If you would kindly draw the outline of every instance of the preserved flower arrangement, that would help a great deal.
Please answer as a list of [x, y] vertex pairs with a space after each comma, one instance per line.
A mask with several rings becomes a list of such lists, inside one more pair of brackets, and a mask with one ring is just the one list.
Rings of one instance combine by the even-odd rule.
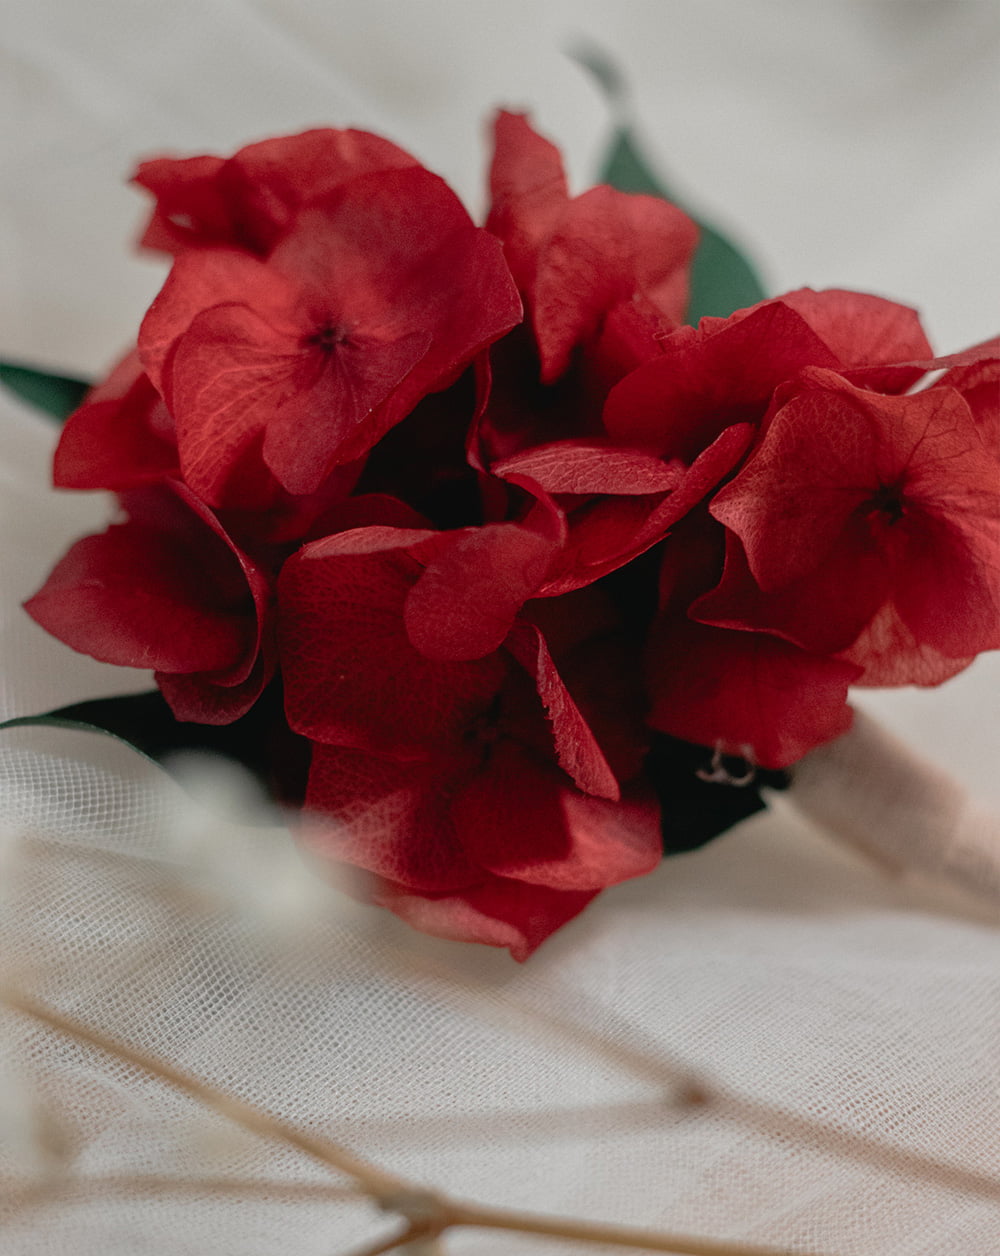
[[699, 227], [667, 199], [603, 185], [571, 197], [558, 151], [519, 113], [496, 117], [488, 215], [478, 227], [445, 183], [388, 140], [356, 130], [319, 130], [250, 145], [231, 157], [160, 158], [142, 163], [134, 180], [155, 199], [141, 243], [174, 259], [131, 350], [67, 420], [54, 459], [57, 487], [115, 492], [121, 513], [105, 532], [77, 541], [26, 605], [34, 620], [72, 647], [108, 663], [153, 670], [161, 697], [97, 702], [57, 713], [120, 731], [140, 746], [209, 744], [252, 762], [276, 798], [309, 814], [303, 837], [312, 850], [352, 870], [351, 890], [430, 933], [507, 948], [521, 960], [607, 887], [652, 871], [666, 851], [693, 847], [761, 805], [758, 791], [851, 726], [850, 686], [937, 685], [1000, 644], [1000, 340], [936, 358], [914, 311], [877, 295], [804, 289], [765, 299], [737, 254], [719, 264], [736, 282], [729, 308], [699, 308]]
[[[558, 151], [519, 113], [496, 117], [488, 215], [478, 227], [443, 181], [385, 138], [354, 130], [316, 130], [215, 156], [145, 161], [134, 180], [155, 201], [141, 243], [174, 260], [131, 350], [96, 388], [0, 363], [0, 378], [66, 420], [54, 457], [58, 488], [114, 492], [119, 512], [106, 531], [77, 540], [26, 605], [34, 620], [78, 652], [155, 673], [156, 693], [93, 700], [0, 725], [21, 732], [4, 743], [2, 1022], [17, 1071], [0, 1077], [0, 1212], [12, 1251], [275, 1251], [438, 1254], [503, 1241], [727, 1256], [871, 1250], [872, 1234], [936, 1236], [920, 1208], [951, 1235], [994, 1232], [995, 1166], [976, 1164], [975, 1127], [993, 1147], [986, 1069], [994, 1066], [990, 1003], [954, 980], [971, 967], [967, 933], [920, 920], [940, 969], [925, 1033], [908, 1055], [914, 998], [886, 998], [882, 1044], [843, 935], [808, 949], [830, 922], [821, 884], [837, 865], [802, 865], [793, 904], [811, 887], [813, 909], [759, 926], [787, 852], [752, 846], [757, 871], [728, 951], [711, 951], [719, 883], [670, 905], [628, 898], [611, 926], [526, 964], [417, 936], [331, 892], [326, 879], [429, 934], [505, 948], [522, 961], [608, 887], [652, 872], [663, 856], [700, 845], [763, 806], [770, 786], [854, 843], [1000, 900], [998, 823], [849, 707], [851, 686], [938, 685], [1000, 642], [1000, 340], [936, 358], [912, 309], [866, 293], [801, 289], [768, 299], [749, 265], [726, 241], [662, 196], [622, 130], [600, 186], [571, 197]], [[184, 788], [110, 738], [95, 757], [60, 758], [62, 729], [99, 728], [173, 768]], [[242, 762], [270, 798], [237, 773], [173, 754], [207, 748]], [[799, 1056], [810, 1039], [842, 1045], [810, 1075]], [[880, 938], [859, 910], [843, 927], [862, 949]], [[886, 990], [911, 977], [891, 944]], [[937, 1147], [913, 1116], [937, 1105]], [[838, 1209], [849, 1198], [864, 1226], [860, 1240]], [[949, 1090], [968, 1071], [971, 1105]], [[924, 1066], [922, 1105], [907, 1088]], [[960, 1043], [960, 1070], [938, 1040]]]

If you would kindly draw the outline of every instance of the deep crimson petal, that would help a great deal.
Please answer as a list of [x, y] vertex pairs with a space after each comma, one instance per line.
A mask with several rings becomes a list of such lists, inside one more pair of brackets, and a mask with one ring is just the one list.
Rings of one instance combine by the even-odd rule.
[[370, 292], [383, 304], [370, 312], [375, 327], [392, 326], [403, 332], [429, 332], [432, 337], [429, 348], [387, 401], [340, 449], [341, 460], [361, 455], [428, 395], [452, 384], [479, 353], [522, 320], [522, 306], [498, 241], [485, 231], [475, 228], [460, 202], [443, 181], [422, 170], [401, 170], [357, 179], [340, 193], [336, 202], [336, 222], [342, 241], [360, 250], [378, 248], [378, 266], [372, 268]]
[[145, 528], [125, 523], [76, 542], [53, 570], [44, 586], [24, 605], [30, 615], [48, 631], [75, 649], [106, 662], [124, 666], [182, 671], [223, 669], [241, 656], [245, 643], [245, 626], [241, 616], [206, 616], [203, 604], [204, 577], [193, 554], [185, 553], [169, 539]]
[[183, 159], [159, 158], [142, 163], [132, 180], [155, 195], [157, 203], [142, 239], [143, 246], [173, 253], [196, 247], [231, 245], [265, 255], [299, 208], [327, 194], [341, 184], [363, 173], [418, 164], [411, 156], [381, 137], [354, 130], [315, 129], [298, 135], [268, 139], [243, 148], [228, 160], [209, 155]]
[[[478, 774], [456, 795], [451, 814], [465, 848], [478, 864], [496, 875], [561, 890], [597, 890], [652, 871], [663, 857], [658, 807], [649, 798], [613, 802], [579, 793], [554, 766], [541, 762], [512, 740], [495, 745], [487, 771]], [[517, 816], [510, 815], [509, 799], [518, 798]]]
[[652, 703], [650, 726], [675, 736], [747, 758], [761, 767], [778, 768], [789, 766], [815, 747], [845, 732], [852, 718], [846, 702], [847, 688], [862, 671], [850, 663], [804, 652], [789, 643], [761, 633], [728, 631], [670, 617], [653, 630], [648, 650], [649, 680]]
[[120, 489], [177, 476], [178, 459], [171, 415], [142, 369], [137, 353], [132, 351], [112, 370], [107, 379], [93, 389], [64, 425], [53, 459], [53, 482], [56, 487], [83, 489]]
[[[661, 331], [670, 329], [682, 320], [687, 301], [687, 284], [676, 279], [684, 276], [697, 242], [697, 228], [683, 212], [659, 198], [621, 193], [609, 187], [597, 187], [570, 201], [540, 255], [531, 291], [532, 320], [539, 349], [542, 382], [552, 383], [565, 372], [573, 347], [594, 337], [606, 313], [616, 306], [644, 299], [650, 304], [651, 336], [657, 329], [656, 313], [662, 314]], [[658, 298], [670, 303], [663, 308]]]
[[642, 451], [605, 443], [565, 440], [534, 447], [494, 464], [493, 473], [502, 478], [514, 473], [530, 477], [548, 493], [637, 495], [662, 492], [676, 487], [683, 475], [683, 467]]
[[244, 680], [253, 665], [260, 639], [267, 580], [232, 545], [213, 516], [180, 486], [135, 492], [125, 498], [131, 519], [76, 543], [54, 569], [45, 585], [25, 606], [36, 621], [72, 647], [109, 663], [176, 673], [210, 672], [232, 681]]
[[170, 405], [171, 399], [165, 378], [166, 364], [179, 340], [188, 330], [197, 315], [215, 306], [231, 303], [249, 305], [262, 317], [279, 324], [287, 322], [295, 297], [295, 286], [260, 261], [231, 249], [206, 249], [184, 255], [175, 262], [163, 287], [146, 314], [139, 332], [138, 345], [141, 361], [154, 385]]
[[469, 941], [508, 949], [516, 961], [523, 962], [548, 937], [581, 912], [596, 897], [596, 892], [566, 892], [485, 875], [481, 885], [450, 895], [420, 896], [390, 883], [382, 883], [372, 893], [373, 901], [388, 908], [416, 929], [435, 936], [458, 941]]
[[180, 674], [156, 672], [154, 678], [176, 719], [210, 725], [221, 725], [230, 723], [246, 714], [256, 702], [274, 674], [273, 658], [259, 656], [245, 680], [216, 679], [212, 674]]
[[960, 393], [969, 407], [985, 445], [992, 455], [1000, 461], [1000, 344], [996, 355], [968, 364], [953, 367], [937, 381], [935, 387], [949, 387]]
[[[994, 467], [996, 489], [962, 494], [961, 465], [955, 465], [956, 475], [938, 502], [945, 507], [938, 518], [913, 512], [907, 532], [905, 554], [898, 563], [898, 574], [893, 600], [903, 621], [919, 642], [926, 642], [947, 657], [962, 658], [1000, 647], [1000, 467]], [[942, 459], [942, 467], [948, 467], [948, 459]]]
[[319, 540], [334, 534], [371, 526], [383, 526], [401, 529], [429, 531], [428, 521], [410, 506], [392, 495], [370, 491], [343, 498], [328, 508], [314, 522], [308, 540]]
[[276, 325], [243, 305], [222, 305], [198, 314], [177, 347], [172, 360], [173, 400], [182, 465], [187, 482], [207, 499], [220, 504], [227, 499], [227, 486], [242, 462], [256, 458], [262, 437], [264, 461], [280, 484], [292, 494], [314, 493], [346, 440], [427, 350], [428, 333], [414, 332], [380, 343], [370, 336], [329, 351], [308, 339], [309, 326]]
[[[991, 360], [1000, 359], [1000, 337], [995, 337], [969, 348], [952, 354], [928, 357], [897, 364], [902, 367], [918, 368], [921, 373], [939, 370], [951, 370], [955, 368], [970, 367]], [[867, 386], [871, 377], [876, 377], [883, 367], [863, 368], [859, 367], [845, 373], [851, 382]]]
[[532, 284], [539, 250], [554, 229], [568, 201], [568, 188], [559, 150], [532, 128], [525, 115], [500, 110], [494, 122], [494, 151], [490, 174], [491, 207], [485, 228], [504, 241], [507, 260], [518, 287], [526, 289]]
[[885, 371], [868, 371], [865, 377], [867, 386], [878, 391], [903, 392], [921, 376], [921, 369], [903, 365], [913, 360], [933, 356], [933, 350], [922, 328], [917, 311], [878, 296], [837, 289], [818, 291], [806, 288], [783, 294], [780, 300], [801, 315], [835, 354], [844, 368], [870, 367], [885, 364]]
[[423, 566], [407, 551], [423, 542], [438, 543], [439, 533], [370, 526], [305, 545], [284, 565], [279, 582], [279, 649], [286, 686], [286, 708], [291, 727], [315, 740], [413, 758], [425, 757], [447, 742], [452, 742], [491, 699], [502, 683], [507, 665], [496, 656], [473, 662], [438, 662], [426, 658], [411, 645], [404, 628], [402, 607]]
[[[894, 422], [904, 423], [908, 415], [905, 399], [876, 398], [848, 387], [830, 371], [806, 372], [808, 383], [775, 413], [763, 440], [736, 478], [717, 493], [710, 507], [712, 515], [740, 537], [755, 579], [764, 591], [779, 588], [809, 573], [824, 559], [860, 508], [873, 497], [882, 483], [893, 483], [903, 469], [886, 449], [886, 432]], [[918, 423], [912, 430], [914, 441], [921, 429]]]
[[893, 687], [905, 685], [936, 686], [962, 671], [973, 661], [973, 657], [953, 658], [944, 655], [932, 645], [918, 640], [900, 617], [898, 610], [892, 602], [886, 602], [847, 651], [843, 651], [842, 658], [864, 669], [853, 685], [870, 687]]
[[566, 373], [575, 346], [598, 347], [597, 375], [610, 384], [626, 368], [656, 352], [656, 336], [681, 321], [688, 297], [688, 268], [697, 240], [697, 228], [679, 209], [655, 197], [624, 194], [608, 187], [598, 187], [570, 200], [558, 150], [534, 131], [524, 116], [500, 113], [495, 125], [496, 145], [491, 174], [492, 205], [486, 227], [504, 241], [508, 263], [529, 308], [539, 356], [542, 383], [552, 383]]
[[662, 355], [637, 368], [611, 390], [603, 413], [604, 424], [612, 439], [690, 462], [729, 425], [745, 422], [761, 422], [774, 389], [809, 365], [837, 367], [837, 358], [800, 315], [778, 299], [741, 312], [727, 320], [703, 320], [697, 333], [687, 329], [664, 342]]
[[182, 470], [187, 483], [212, 505], [245, 507], [259, 504], [247, 497], [245, 479], [256, 476], [261, 492], [268, 492], [268, 481], [260, 476], [260, 446], [269, 422], [277, 410], [291, 405], [303, 424], [315, 426], [324, 421], [324, 389], [313, 389], [318, 370], [312, 354], [303, 349], [295, 328], [277, 328], [253, 311], [239, 304], [214, 307], [198, 315], [177, 347], [172, 360], [172, 398]]
[[316, 491], [331, 468], [349, 458], [344, 449], [374, 411], [427, 355], [432, 336], [422, 329], [396, 336], [359, 336], [310, 366], [314, 374], [313, 384], [281, 406], [267, 425], [263, 448], [263, 459], [283, 486], [297, 495]]
[[564, 519], [549, 500], [540, 499], [522, 522], [489, 524], [446, 534], [407, 597], [404, 614], [407, 633], [412, 644], [428, 659], [478, 659], [501, 647], [522, 605], [539, 591], [554, 555], [565, 537]]
[[309, 844], [317, 853], [361, 868], [414, 890], [440, 892], [474, 885], [483, 874], [463, 851], [449, 811], [455, 767], [446, 757], [407, 762], [341, 747], [315, 744], [305, 805], [317, 815], [317, 822], [309, 827]]
[[356, 177], [377, 172], [416, 167], [420, 164], [410, 154], [384, 138], [364, 131], [321, 128], [295, 135], [264, 140], [239, 150], [219, 174], [242, 236], [265, 252], [273, 246], [301, 208], [320, 200]]
[[821, 654], [836, 654], [850, 646], [889, 596], [893, 583], [890, 558], [882, 551], [864, 518], [850, 518], [841, 536], [816, 567], [800, 578], [771, 591], [763, 591], [753, 577], [742, 544], [734, 533], [727, 533], [725, 570], [718, 586], [692, 603], [689, 613], [694, 620], [720, 627], [773, 633], [804, 649]]
[[683, 474], [673, 492], [639, 497], [614, 497], [592, 501], [571, 513], [569, 537], [551, 567], [542, 593], [546, 596], [555, 596], [581, 587], [619, 568], [659, 542], [735, 467], [752, 442], [755, 430], [748, 424], [736, 424], [725, 429]]
[[866, 619], [890, 596], [918, 640], [953, 658], [965, 657], [998, 645], [1000, 541], [997, 463], [986, 448], [966, 402], [953, 389], [937, 387], [902, 397], [883, 396], [852, 386], [828, 371], [805, 371], [799, 392], [776, 412], [762, 442], [740, 474], [715, 497], [711, 513], [740, 537], [754, 578], [765, 593], [788, 590], [781, 614], [786, 628], [796, 594], [809, 604], [802, 611], [822, 629], [822, 616], [829, 616], [831, 632], [862, 613]]
[[169, 253], [178, 252], [191, 244], [229, 242], [232, 217], [216, 178], [224, 165], [224, 159], [213, 156], [197, 156], [183, 159], [155, 158], [141, 163], [131, 181], [152, 193], [157, 202], [140, 240], [142, 247]]
[[533, 679], [549, 720], [559, 764], [585, 793], [617, 801], [620, 795], [618, 783], [595, 738], [558, 673], [544, 638], [534, 625], [519, 622], [512, 630], [505, 646]]

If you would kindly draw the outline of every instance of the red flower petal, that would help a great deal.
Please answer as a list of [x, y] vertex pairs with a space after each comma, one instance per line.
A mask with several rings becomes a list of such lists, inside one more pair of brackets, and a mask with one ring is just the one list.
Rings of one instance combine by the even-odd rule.
[[234, 250], [219, 248], [183, 255], [173, 266], [164, 285], [147, 312], [140, 329], [138, 347], [141, 360], [155, 387], [170, 402], [166, 365], [176, 345], [198, 314], [219, 305], [234, 304], [251, 306], [261, 317], [280, 324], [287, 324], [295, 296], [295, 286], [263, 263]]
[[664, 341], [663, 354], [632, 372], [610, 392], [604, 412], [604, 424], [612, 438], [690, 462], [729, 425], [744, 422], [761, 422], [774, 389], [808, 365], [837, 366], [836, 356], [797, 313], [779, 299], [738, 313], [728, 320], [703, 320], [697, 333], [688, 329]]
[[235, 681], [224, 677], [219, 679], [211, 675], [190, 675], [156, 672], [154, 678], [164, 697], [177, 719], [210, 725], [228, 724], [246, 714], [256, 702], [274, 673], [274, 661], [269, 649], [267, 654], [259, 656], [246, 679]]
[[933, 350], [920, 324], [919, 316], [915, 310], [873, 295], [835, 289], [820, 291], [801, 289], [780, 296], [781, 302], [797, 312], [835, 354], [844, 368], [871, 367], [884, 364], [883, 371], [869, 370], [865, 376], [865, 385], [877, 391], [903, 392], [920, 377], [921, 370], [905, 364], [912, 360], [932, 356]]
[[973, 657], [959, 658], [947, 657], [929, 643], [919, 641], [900, 617], [898, 609], [892, 602], [886, 602], [851, 646], [840, 656], [863, 669], [863, 673], [852, 684], [870, 687], [889, 687], [907, 685], [936, 686], [962, 671], [973, 661]]
[[655, 351], [655, 334], [680, 322], [687, 302], [687, 269], [697, 241], [697, 228], [683, 212], [659, 198], [624, 194], [608, 187], [598, 187], [570, 200], [558, 150], [534, 132], [524, 116], [500, 113], [495, 125], [495, 151], [491, 174], [492, 206], [486, 228], [504, 240], [508, 261], [519, 288], [526, 295], [539, 352], [542, 382], [550, 384], [566, 372], [573, 347], [597, 339], [608, 316], [624, 307], [634, 316], [624, 340], [635, 341], [637, 312], [645, 328], [646, 345], [639, 360]]
[[763, 591], [753, 577], [741, 542], [734, 533], [727, 533], [725, 567], [721, 582], [711, 591], [693, 601], [688, 612], [693, 620], [720, 627], [773, 633], [807, 650], [822, 654], [834, 654], [847, 649], [892, 592], [891, 562], [875, 542], [865, 518], [850, 518], [837, 542], [812, 571], [777, 589]]
[[390, 142], [369, 133], [352, 130], [316, 129], [297, 135], [269, 139], [245, 147], [229, 160], [208, 156], [181, 159], [159, 158], [142, 163], [132, 181], [152, 192], [158, 201], [142, 240], [143, 246], [176, 253], [191, 247], [224, 244], [266, 254], [300, 208], [319, 199], [356, 176], [380, 170], [417, 165], [414, 158]]
[[241, 504], [245, 496], [229, 487], [243, 461], [256, 459], [263, 435], [263, 459], [282, 487], [297, 495], [316, 491], [343, 445], [426, 352], [430, 335], [417, 332], [383, 342], [362, 335], [330, 352], [308, 340], [300, 329], [275, 326], [249, 309], [230, 305], [209, 309], [196, 318], [172, 357], [173, 401], [185, 480], [211, 502]]
[[533, 283], [539, 249], [554, 229], [568, 200], [568, 189], [559, 149], [534, 131], [525, 115], [499, 111], [494, 123], [494, 152], [490, 174], [491, 207], [485, 228], [504, 241], [507, 260], [519, 288], [526, 289]]
[[318, 853], [353, 865], [417, 891], [444, 891], [474, 885], [483, 874], [464, 851], [450, 814], [451, 784], [456, 768], [446, 759], [404, 761], [337, 746], [314, 745], [305, 806], [324, 818], [310, 829], [310, 846]]
[[532, 319], [540, 354], [542, 382], [551, 383], [566, 371], [573, 347], [594, 337], [607, 313], [616, 306], [641, 301], [648, 309], [650, 348], [656, 331], [667, 330], [682, 320], [687, 302], [687, 268], [697, 243], [697, 230], [693, 222], [675, 206], [655, 197], [625, 194], [608, 187], [595, 187], [567, 204], [563, 217], [541, 251], [531, 294]]
[[851, 714], [846, 704], [847, 689], [862, 670], [846, 662], [808, 653], [766, 634], [711, 628], [672, 617], [662, 620], [651, 636], [648, 654], [652, 708], [649, 718], [650, 726], [681, 738], [742, 756], [765, 768], [783, 768], [797, 761], [810, 750], [842, 733], [850, 726]]
[[247, 678], [258, 653], [267, 598], [267, 580], [234, 546], [210, 512], [179, 484], [136, 491], [124, 498], [132, 518], [126, 523], [113, 525], [105, 533], [78, 541], [57, 565], [40, 591], [25, 606], [39, 624], [74, 648], [106, 662], [182, 674], [207, 673], [222, 683], [238, 683]]
[[428, 541], [437, 546], [441, 534], [371, 526], [305, 545], [284, 565], [279, 582], [279, 644], [286, 687], [286, 707], [290, 726], [314, 740], [421, 759], [435, 747], [456, 737], [497, 692], [506, 670], [506, 663], [495, 655], [472, 662], [440, 662], [423, 657], [408, 640], [403, 622], [404, 601], [424, 568], [408, 551]]
[[[941, 511], [939, 517], [914, 515], [907, 538], [908, 546], [897, 567], [893, 599], [900, 617], [919, 642], [928, 643], [947, 657], [960, 658], [1000, 647], [1000, 488], [963, 481], [960, 450], [952, 461], [943, 450], [940, 464], [955, 476], [933, 504]], [[1000, 468], [992, 464], [993, 483], [1000, 484]]]
[[136, 351], [131, 352], [112, 370], [107, 379], [93, 389], [64, 425], [53, 459], [53, 481], [56, 487], [83, 489], [122, 489], [177, 476], [178, 458], [172, 420], [164, 403], [144, 373]]
[[523, 522], [488, 524], [443, 535], [442, 540], [406, 599], [404, 619], [410, 641], [427, 659], [478, 659], [501, 647], [523, 603], [537, 593], [566, 531], [561, 514], [547, 500], [538, 500]]
[[[499, 876], [561, 890], [596, 890], [652, 871], [663, 857], [658, 808], [650, 799], [611, 802], [580, 793], [514, 741], [505, 741], [495, 746], [488, 771], [476, 775], [456, 796], [451, 815], [467, 851], [482, 867]], [[510, 813], [509, 799], [518, 798], [517, 816]]]
[[534, 624], [520, 623], [515, 626], [507, 640], [506, 647], [533, 679], [549, 720], [559, 764], [585, 793], [614, 800], [620, 797], [619, 786], [593, 734], [565, 686], [550, 655], [544, 638]]
[[1000, 460], [1000, 342], [998, 342], [998, 356], [954, 367], [936, 382], [935, 387], [951, 387], [958, 391], [969, 406], [984, 444], [994, 457]]
[[[762, 443], [741, 472], [713, 501], [711, 513], [740, 537], [753, 577], [765, 593], [784, 588], [789, 594], [781, 613], [784, 627], [795, 581], [808, 618], [821, 627], [826, 616], [832, 629], [865, 622], [890, 597], [916, 638], [948, 656], [963, 657], [1000, 644], [998, 465], [984, 446], [965, 401], [952, 389], [933, 388], [903, 397], [887, 397], [856, 388], [827, 371], [805, 371], [799, 392], [776, 411]], [[733, 613], [735, 589], [727, 588], [729, 611]]]
[[139, 242], [145, 248], [172, 253], [194, 243], [239, 243], [224, 194], [218, 183], [218, 176], [225, 163], [223, 158], [204, 155], [181, 159], [155, 158], [141, 163], [131, 181], [152, 193], [158, 200]]
[[145, 365], [175, 413], [184, 477], [214, 504], [245, 505], [251, 486], [261, 492], [261, 481], [251, 473], [261, 438], [264, 461], [288, 492], [313, 493], [333, 466], [355, 460], [429, 393], [452, 383], [481, 349], [520, 320], [520, 305], [497, 241], [475, 227], [453, 193], [437, 177], [417, 168], [358, 177], [322, 202], [304, 210], [265, 264], [233, 251], [209, 250], [182, 256], [146, 318], [139, 340]]
[[683, 467], [677, 463], [667, 463], [657, 456], [638, 450], [605, 443], [565, 440], [537, 446], [495, 463], [492, 468], [494, 474], [503, 478], [515, 473], [529, 477], [548, 493], [637, 495], [662, 492], [675, 488], [683, 476]]
[[516, 961], [523, 962], [548, 937], [581, 912], [596, 895], [593, 891], [563, 891], [487, 876], [480, 885], [450, 895], [420, 896], [390, 883], [379, 884], [371, 893], [372, 901], [388, 908], [416, 929], [449, 940], [474, 942], [508, 949]]
[[[597, 498], [568, 513], [569, 537], [552, 564], [541, 593], [549, 598], [581, 587], [619, 568], [657, 543], [734, 468], [753, 440], [755, 430], [748, 424], [737, 424], [725, 429], [683, 474], [673, 492], [640, 496]], [[675, 474], [676, 464], [668, 464], [671, 477]]]

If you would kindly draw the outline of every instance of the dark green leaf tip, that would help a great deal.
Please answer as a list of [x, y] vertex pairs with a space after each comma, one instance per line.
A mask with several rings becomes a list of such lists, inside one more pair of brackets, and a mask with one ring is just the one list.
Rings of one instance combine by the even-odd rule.
[[12, 392], [26, 402], [62, 423], [79, 406], [90, 387], [88, 383], [77, 378], [45, 372], [19, 364], [0, 362], [0, 381]]

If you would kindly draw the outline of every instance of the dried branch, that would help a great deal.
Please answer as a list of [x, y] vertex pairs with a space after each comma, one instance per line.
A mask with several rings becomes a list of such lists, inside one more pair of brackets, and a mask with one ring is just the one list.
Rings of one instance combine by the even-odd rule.
[[408, 1187], [402, 1180], [374, 1166], [334, 1142], [306, 1133], [155, 1058], [117, 1041], [56, 1011], [21, 991], [7, 987], [0, 989], [0, 1000], [13, 1010], [36, 1019], [58, 1032], [124, 1061], [188, 1094], [219, 1114], [262, 1138], [284, 1142], [323, 1164], [352, 1178], [373, 1198], [380, 1199], [397, 1194]]
[[[401, 1214], [407, 1226], [394, 1236], [362, 1251], [355, 1256], [377, 1256], [421, 1239], [433, 1240], [456, 1228], [489, 1229], [685, 1256], [789, 1256], [787, 1250], [757, 1247], [574, 1220], [536, 1216], [455, 1201], [402, 1180], [365, 1161], [338, 1144], [308, 1134], [166, 1064], [58, 1012], [21, 991], [8, 987], [0, 989], [0, 1002], [58, 1032], [115, 1057], [175, 1087], [258, 1136], [288, 1144], [330, 1168], [353, 1178], [361, 1192], [368, 1195], [385, 1210]], [[261, 1183], [263, 1191], [274, 1184]]]
[[690, 1236], [643, 1231], [611, 1225], [517, 1213], [480, 1207], [476, 1205], [450, 1205], [448, 1228], [462, 1226], [506, 1231], [655, 1252], [671, 1253], [675, 1256], [793, 1256], [789, 1249], [746, 1245], [734, 1242], [722, 1242]]

